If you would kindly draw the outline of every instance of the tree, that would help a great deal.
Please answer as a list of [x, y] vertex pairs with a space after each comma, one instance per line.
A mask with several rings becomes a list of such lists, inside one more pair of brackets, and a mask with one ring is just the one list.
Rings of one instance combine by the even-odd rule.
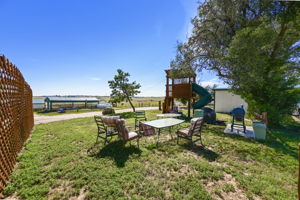
[[268, 112], [268, 117], [270, 121], [270, 125], [277, 125], [282, 115], [290, 112], [296, 103], [299, 90], [294, 87], [299, 84], [300, 26], [300, 2], [296, 2], [260, 0], [243, 0], [239, 1], [231, 0], [209, 0], [200, 5], [198, 9], [198, 14], [192, 21], [194, 26], [192, 35], [186, 43], [179, 43], [176, 57], [171, 63], [171, 68], [183, 71], [187, 69], [197, 71], [204, 69], [215, 71], [220, 78], [226, 83], [232, 87], [232, 91], [242, 96], [248, 102], [250, 115], [255, 111], [262, 112]]
[[214, 85], [209, 85], [205, 86], [205, 89], [208, 90], [208, 91], [211, 95], [213, 98], [215, 94], [214, 88], [215, 89], [219, 86], [216, 84], [212, 84]]
[[111, 102], [118, 103], [123, 102], [121, 101], [127, 100], [130, 104], [134, 112], [135, 112], [135, 108], [132, 103], [132, 97], [137, 94], [140, 93], [139, 89], [141, 86], [141, 85], [136, 83], [135, 81], [131, 83], [130, 84], [128, 77], [131, 75], [128, 73], [124, 72], [120, 69], [118, 69], [117, 72], [118, 74], [114, 76], [114, 80], [108, 81], [109, 87], [112, 89], [110, 97], [111, 97]]

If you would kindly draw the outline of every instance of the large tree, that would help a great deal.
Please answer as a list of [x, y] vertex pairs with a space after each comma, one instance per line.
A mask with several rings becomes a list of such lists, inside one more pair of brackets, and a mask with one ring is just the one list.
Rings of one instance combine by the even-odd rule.
[[132, 102], [132, 97], [137, 94], [140, 93], [139, 88], [142, 86], [134, 81], [133, 82], [129, 82], [129, 78], [130, 74], [122, 71], [123, 70], [119, 69], [117, 71], [118, 74], [114, 76], [114, 80], [108, 81], [110, 89], [111, 88], [112, 89], [110, 97], [111, 97], [111, 101], [115, 103], [119, 103], [125, 100], [129, 102], [134, 112], [135, 112], [135, 108]]
[[270, 125], [278, 124], [281, 115], [287, 113], [294, 107], [299, 90], [294, 88], [299, 82], [300, 28], [300, 2], [296, 2], [261, 0], [208, 0], [199, 6], [198, 10], [198, 14], [192, 21], [194, 26], [192, 34], [186, 43], [179, 43], [176, 57], [171, 63], [172, 68], [176, 71], [186, 71], [186, 69], [194, 71], [200, 71], [204, 69], [215, 71], [220, 78], [232, 88], [233, 92], [239, 94], [246, 100], [249, 105], [249, 111], [251, 115], [254, 111], [263, 112], [268, 112], [268, 116], [270, 120]]

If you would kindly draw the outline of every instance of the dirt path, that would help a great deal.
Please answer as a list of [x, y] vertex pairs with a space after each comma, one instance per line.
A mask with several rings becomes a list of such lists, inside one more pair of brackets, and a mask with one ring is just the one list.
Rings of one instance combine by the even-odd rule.
[[[40, 124], [52, 122], [57, 121], [65, 120], [77, 118], [92, 117], [95, 115], [102, 115], [102, 112], [87, 112], [87, 113], [69, 114], [58, 115], [52, 116], [36, 115], [35, 113], [34, 118], [34, 123], [36, 124]], [[156, 110], [159, 108], [155, 107], [139, 107], [141, 108], [136, 108], [136, 110]], [[123, 109], [119, 110], [116, 110], [116, 113], [130, 112], [133, 110], [131, 109]]]

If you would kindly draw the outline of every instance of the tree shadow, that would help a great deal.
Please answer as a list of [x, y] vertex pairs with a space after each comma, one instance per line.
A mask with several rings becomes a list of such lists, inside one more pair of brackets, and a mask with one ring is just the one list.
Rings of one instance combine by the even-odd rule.
[[[297, 148], [290, 145], [289, 143], [294, 143], [295, 145], [300, 142], [300, 134], [284, 129], [272, 129], [267, 132], [267, 136], [265, 141], [261, 140], [256, 140], [253, 138], [249, 138], [234, 134], [227, 134], [223, 132], [225, 130], [223, 130], [219, 127], [220, 128], [214, 127], [209, 127], [204, 131], [208, 131], [215, 134], [221, 135], [224, 137], [230, 138], [236, 140], [242, 141], [248, 143], [258, 144], [262, 144], [277, 150], [278, 151], [282, 153], [293, 157], [298, 160]], [[249, 154], [253, 153], [250, 148], [249, 150]]]
[[[265, 142], [261, 142], [275, 149], [280, 151], [285, 154], [287, 154], [295, 158], [296, 159], [298, 159], [298, 147], [297, 145], [300, 141], [300, 133], [297, 133], [288, 131], [284, 131], [284, 134], [283, 133], [280, 129], [274, 129], [270, 131], [269, 130], [267, 139]], [[290, 144], [294, 142], [295, 146], [291, 146]]]
[[110, 158], [114, 160], [117, 167], [124, 167], [126, 162], [129, 158], [130, 155], [137, 154], [139, 157], [141, 153], [141, 150], [134, 145], [126, 146], [124, 144], [122, 141], [118, 140], [119, 141], [114, 141], [110, 143], [109, 143], [97, 152], [96, 152], [90, 156], [92, 156], [96, 158], [103, 158], [107, 157]]

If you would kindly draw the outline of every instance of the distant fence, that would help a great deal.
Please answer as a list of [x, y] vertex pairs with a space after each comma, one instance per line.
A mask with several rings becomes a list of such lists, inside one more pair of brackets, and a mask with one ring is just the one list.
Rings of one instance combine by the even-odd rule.
[[28, 138], [33, 127], [32, 97], [32, 91], [29, 85], [25, 81], [20, 71], [3, 56], [0, 56], [0, 198], [3, 189], [9, 180], [10, 175], [13, 170], [16, 163], [16, 158], [18, 153], [22, 148], [23, 144]]

